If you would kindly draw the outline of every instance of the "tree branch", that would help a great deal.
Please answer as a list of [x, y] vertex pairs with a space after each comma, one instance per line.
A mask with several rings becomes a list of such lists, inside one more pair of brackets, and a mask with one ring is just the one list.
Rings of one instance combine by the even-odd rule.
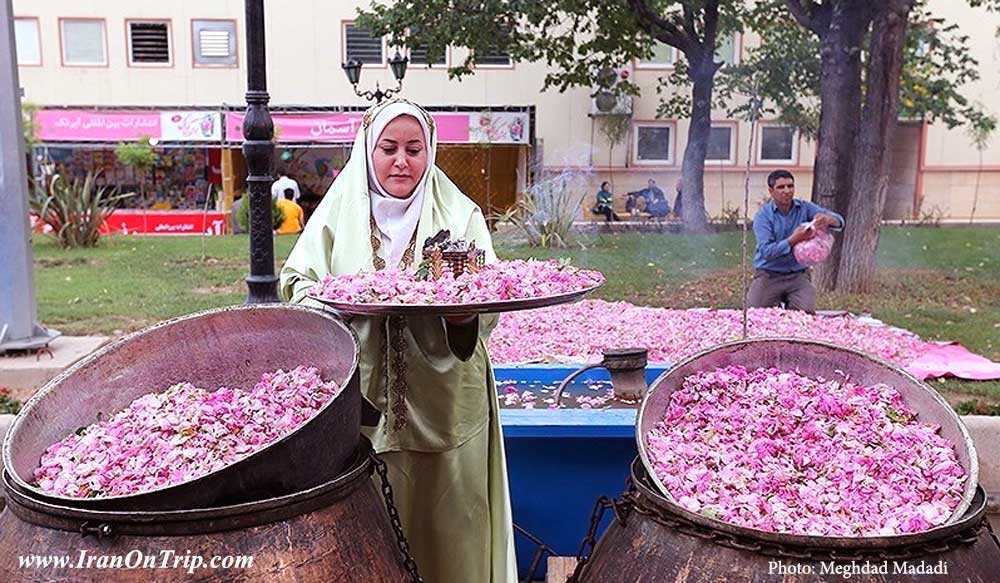
[[698, 33], [696, 29], [694, 13], [689, 5], [685, 4], [682, 5], [683, 15], [682, 25], [684, 30], [693, 42], [699, 42], [700, 40]]
[[813, 15], [817, 7], [811, 0], [784, 0], [790, 13], [800, 25], [818, 35], [822, 35], [822, 31]]
[[710, 60], [715, 70], [722, 66], [720, 62], [717, 67], [714, 60], [719, 20], [719, 0], [711, 0], [706, 3], [704, 17], [704, 39], [703, 43], [705, 54], [710, 56]]
[[686, 34], [679, 29], [676, 25], [658, 14], [648, 6], [644, 0], [629, 0], [629, 4], [637, 18], [639, 26], [644, 29], [655, 38], [686, 53], [690, 48], [690, 42]]

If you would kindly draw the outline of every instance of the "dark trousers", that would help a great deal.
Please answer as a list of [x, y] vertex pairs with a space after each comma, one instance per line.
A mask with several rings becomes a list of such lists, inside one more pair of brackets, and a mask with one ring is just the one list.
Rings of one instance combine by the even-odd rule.
[[747, 300], [749, 307], [779, 307], [783, 306], [789, 309], [815, 313], [815, 289], [811, 282], [811, 276], [808, 270], [787, 274], [768, 271], [761, 269], [755, 269]]
[[620, 220], [618, 216], [611, 207], [605, 206], [599, 206], [592, 209], [595, 214], [599, 214], [605, 216], [607, 222], [614, 221], [618, 221]]

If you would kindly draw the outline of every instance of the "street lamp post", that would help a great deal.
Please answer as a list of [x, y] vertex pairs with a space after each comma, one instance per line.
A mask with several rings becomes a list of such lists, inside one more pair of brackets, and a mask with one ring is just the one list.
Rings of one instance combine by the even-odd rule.
[[278, 302], [277, 288], [278, 282], [274, 269], [274, 246], [270, 186], [272, 182], [271, 171], [274, 153], [273, 135], [274, 127], [268, 108], [269, 96], [267, 92], [264, 15], [263, 0], [245, 0], [248, 80], [246, 97], [247, 109], [243, 124], [244, 140], [242, 150], [248, 166], [247, 193], [249, 200], [249, 228], [250, 274], [246, 279], [248, 290], [247, 304]]
[[351, 83], [357, 96], [380, 103], [384, 99], [388, 98], [402, 90], [402, 81], [405, 75], [408, 62], [408, 58], [402, 57], [397, 49], [394, 56], [389, 62], [390, 67], [397, 82], [397, 87], [382, 91], [377, 81], [375, 92], [369, 91], [360, 92], [357, 86], [359, 82], [362, 68], [362, 64], [359, 60], [352, 59], [342, 65], [350, 83]]
[[27, 187], [26, 162], [24, 151], [19, 82], [15, 47], [13, 10], [11, 0], [0, 0], [0, 153], [0, 209], [4, 209], [0, 217], [0, 352], [27, 350], [35, 350], [47, 345], [60, 334], [36, 322], [37, 310], [33, 272], [33, 259]]

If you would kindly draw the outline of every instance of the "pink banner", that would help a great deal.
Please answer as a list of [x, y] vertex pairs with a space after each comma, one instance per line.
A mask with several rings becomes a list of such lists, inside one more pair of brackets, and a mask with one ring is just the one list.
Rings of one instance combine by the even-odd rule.
[[[278, 142], [295, 142], [348, 143], [353, 142], [361, 123], [362, 113], [332, 113], [330, 114], [273, 114], [272, 119], [278, 133]], [[434, 113], [433, 117], [438, 131], [438, 141], [446, 143], [466, 143], [470, 141], [470, 115], [466, 113]], [[228, 113], [226, 117], [226, 134], [229, 141], [239, 142], [244, 140], [242, 129], [244, 113]]]
[[[295, 115], [273, 114], [272, 118], [280, 142], [352, 142], [361, 124], [362, 115], [358, 113], [336, 113], [334, 114], [307, 114]], [[244, 113], [227, 113], [226, 118], [226, 129], [227, 141], [244, 141], [242, 129]]]
[[36, 137], [44, 141], [96, 141], [109, 142], [138, 140], [146, 136], [163, 141], [219, 142], [222, 138], [220, 112], [207, 110], [161, 111], [135, 111], [39, 110], [34, 117]]
[[114, 141], [138, 139], [145, 135], [158, 138], [161, 134], [161, 116], [159, 112], [94, 112], [74, 110], [40, 110], [35, 113], [35, 133], [40, 140], [67, 141]]

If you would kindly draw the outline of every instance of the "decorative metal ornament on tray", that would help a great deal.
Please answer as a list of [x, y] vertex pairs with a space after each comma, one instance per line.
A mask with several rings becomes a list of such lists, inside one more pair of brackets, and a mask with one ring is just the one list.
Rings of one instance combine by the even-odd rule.
[[357, 315], [437, 316], [494, 313], [533, 309], [577, 301], [599, 288], [604, 282], [603, 275], [595, 271], [576, 268], [563, 261], [514, 260], [486, 264], [486, 253], [473, 242], [451, 238], [449, 230], [442, 230], [425, 241], [422, 250], [422, 261], [414, 274], [392, 271], [377, 271], [353, 275], [327, 276], [309, 291], [309, 297], [338, 312]]

